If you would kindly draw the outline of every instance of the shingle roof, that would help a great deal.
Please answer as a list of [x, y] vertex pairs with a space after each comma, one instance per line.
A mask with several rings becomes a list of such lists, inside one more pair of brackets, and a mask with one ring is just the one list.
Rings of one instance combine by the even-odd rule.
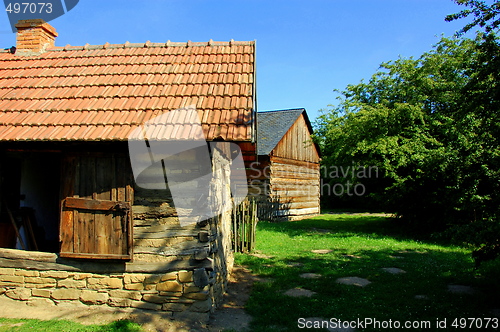
[[257, 155], [269, 155], [301, 114], [305, 112], [305, 109], [290, 109], [288, 110], [266, 111], [257, 113]]
[[114, 44], [56, 47], [38, 56], [24, 57], [11, 54], [8, 50], [0, 51], [0, 140], [126, 140], [130, 132], [136, 127], [166, 110], [172, 110], [191, 105], [197, 108], [207, 140], [218, 139], [241, 141], [252, 140], [255, 82], [255, 42], [210, 42], [201, 43], [168, 43]]

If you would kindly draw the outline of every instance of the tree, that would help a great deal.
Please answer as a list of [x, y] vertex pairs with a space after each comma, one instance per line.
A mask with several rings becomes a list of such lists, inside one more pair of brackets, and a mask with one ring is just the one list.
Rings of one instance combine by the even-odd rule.
[[485, 1], [475, 0], [454, 0], [455, 3], [471, 8], [469, 9], [465, 9], [457, 13], [446, 16], [445, 20], [449, 22], [459, 19], [465, 18], [471, 15], [474, 15], [474, 20], [459, 31], [458, 34], [463, 34], [475, 27], [478, 26], [485, 29], [486, 33], [496, 30], [500, 25], [500, 18], [496, 17], [500, 15], [500, 2], [496, 0], [490, 5], [486, 4]]
[[340, 103], [317, 120], [317, 138], [323, 151], [325, 169], [340, 165], [376, 166], [383, 170], [384, 178], [375, 180], [362, 178], [330, 179], [334, 182], [352, 180], [371, 184], [371, 197], [388, 210], [395, 211], [402, 220], [422, 230], [445, 232], [457, 240], [489, 253], [500, 247], [499, 235], [500, 175], [500, 122], [499, 113], [500, 45], [496, 36], [489, 34], [484, 40], [481, 34], [474, 39], [444, 38], [429, 52], [416, 59], [400, 59], [382, 64], [381, 69], [367, 82], [347, 86], [340, 94]]

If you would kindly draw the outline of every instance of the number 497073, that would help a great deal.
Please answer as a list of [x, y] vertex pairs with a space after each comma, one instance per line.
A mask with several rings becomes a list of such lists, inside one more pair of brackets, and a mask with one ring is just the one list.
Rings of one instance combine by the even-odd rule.
[[9, 13], [13, 13], [17, 14], [22, 13], [29, 13], [33, 14], [38, 13], [45, 13], [49, 14], [52, 13], [52, 3], [48, 2], [47, 3], [37, 2], [24, 2], [22, 3], [9, 3], [5, 10]]

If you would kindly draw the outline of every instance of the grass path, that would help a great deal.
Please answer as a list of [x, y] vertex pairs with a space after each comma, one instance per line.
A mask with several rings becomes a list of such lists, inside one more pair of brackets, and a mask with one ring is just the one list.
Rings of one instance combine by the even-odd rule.
[[[335, 318], [343, 321], [370, 318], [382, 321], [430, 321], [435, 328], [436, 320], [446, 320], [449, 328], [455, 318], [470, 317], [493, 317], [491, 309], [500, 307], [498, 294], [500, 287], [496, 276], [499, 270], [494, 264], [486, 265], [479, 271], [474, 271], [469, 251], [465, 248], [417, 240], [413, 234], [408, 234], [393, 220], [379, 216], [359, 215], [328, 214], [297, 222], [281, 223], [260, 222], [257, 231], [257, 250], [260, 254], [255, 256], [238, 254], [235, 262], [247, 266], [264, 280], [255, 284], [246, 308], [253, 317], [252, 331], [299, 331], [298, 322], [300, 318], [312, 317]], [[357, 277], [369, 280], [370, 284], [364, 287], [336, 283], [338, 278]], [[462, 285], [474, 287], [475, 294], [454, 294], [448, 290], [448, 285]], [[292, 288], [306, 289], [316, 293], [310, 297], [290, 297], [283, 293]], [[313, 273], [322, 277], [305, 278], [299, 276], [305, 273]], [[384, 268], [396, 268], [400, 270], [384, 270]], [[324, 249], [326, 253], [312, 252]], [[391, 273], [402, 270], [406, 273]]]

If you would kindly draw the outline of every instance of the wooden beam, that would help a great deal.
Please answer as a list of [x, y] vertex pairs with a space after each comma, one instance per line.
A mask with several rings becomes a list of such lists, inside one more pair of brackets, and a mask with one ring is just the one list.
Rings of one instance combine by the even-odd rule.
[[130, 210], [130, 204], [126, 202], [120, 202], [108, 200], [89, 199], [81, 198], [67, 197], [64, 202], [64, 207], [69, 208], [88, 210], [98, 210], [109, 211], [114, 209], [119, 204], [120, 208]]

